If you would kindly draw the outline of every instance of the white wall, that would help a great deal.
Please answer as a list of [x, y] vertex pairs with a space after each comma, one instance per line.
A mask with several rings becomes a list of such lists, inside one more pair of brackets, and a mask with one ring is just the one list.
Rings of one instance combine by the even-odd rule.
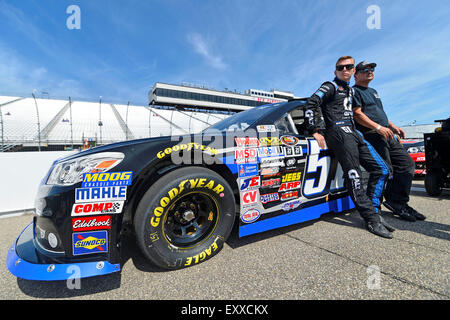
[[0, 175], [1, 179], [0, 186], [0, 213], [29, 209], [34, 208], [34, 202], [37, 191], [41, 181], [48, 171], [54, 160], [71, 154], [78, 151], [65, 151], [49, 152], [14, 152], [0, 153]]

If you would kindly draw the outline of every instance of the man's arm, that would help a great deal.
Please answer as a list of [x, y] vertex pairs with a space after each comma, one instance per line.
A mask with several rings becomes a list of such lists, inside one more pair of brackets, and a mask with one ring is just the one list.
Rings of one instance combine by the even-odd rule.
[[323, 121], [321, 121], [321, 110], [320, 108], [322, 104], [332, 98], [334, 94], [334, 85], [328, 82], [324, 82], [321, 86], [307, 101], [305, 105], [305, 110], [306, 130], [318, 141], [320, 148], [325, 149], [325, 140], [321, 132], [324, 126]]
[[384, 127], [373, 121], [365, 114], [363, 112], [361, 107], [360, 106], [356, 106], [353, 110], [354, 117], [355, 121], [359, 123], [361, 125], [374, 130], [381, 135], [387, 140], [392, 139], [394, 135], [390, 128]]

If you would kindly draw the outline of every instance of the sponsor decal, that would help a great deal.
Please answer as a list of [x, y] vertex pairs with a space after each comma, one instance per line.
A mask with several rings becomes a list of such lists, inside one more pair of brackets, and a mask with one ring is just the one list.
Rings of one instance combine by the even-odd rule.
[[261, 147], [263, 148], [258, 148], [258, 156], [261, 158], [280, 157], [283, 157], [284, 155], [283, 151], [281, 147]]
[[354, 189], [360, 189], [361, 187], [361, 183], [359, 178], [360, 178], [356, 170], [354, 169], [352, 169], [348, 171], [348, 176], [352, 184]]
[[208, 189], [222, 197], [225, 195], [223, 195], [224, 187], [220, 184], [211, 179], [202, 178], [198, 178], [194, 179], [188, 179], [181, 181], [177, 187], [171, 189], [166, 196], [163, 196], [159, 201], [159, 206], [156, 207], [153, 212], [153, 216], [150, 221], [150, 224], [154, 227], [158, 227], [160, 222], [160, 218], [163, 214], [165, 212], [165, 208], [170, 204], [173, 199], [185, 189], [198, 188], [204, 188]]
[[250, 190], [252, 191], [247, 191], [242, 193], [242, 205], [244, 206], [252, 204], [257, 203], [258, 197], [257, 199], [258, 190]]
[[303, 156], [303, 153], [302, 146], [295, 146], [293, 147], [284, 147], [284, 153], [286, 157]]
[[82, 188], [98, 187], [117, 186], [126, 186], [131, 185], [132, 181], [132, 174], [131, 170], [126, 172], [114, 172], [92, 173], [85, 173], [83, 176]]
[[257, 162], [257, 153], [256, 149], [251, 149], [239, 148], [235, 150], [235, 163], [238, 164], [249, 163], [253, 163]]
[[290, 182], [282, 183], [278, 191], [280, 192], [285, 191], [296, 189], [300, 188], [301, 184], [301, 181], [293, 181], [295, 182]]
[[291, 167], [295, 166], [296, 162], [297, 162], [295, 158], [290, 158], [292, 159], [287, 159], [286, 161], [286, 165], [287, 167]]
[[283, 201], [288, 200], [294, 198], [298, 198], [298, 191], [291, 191], [289, 192], [283, 193], [281, 196], [281, 200]]
[[260, 143], [257, 137], [236, 137], [235, 140], [237, 147], [259, 147]]
[[210, 256], [214, 252], [216, 252], [219, 248], [219, 246], [217, 242], [222, 238], [218, 237], [217, 237], [213, 243], [206, 249], [200, 253], [196, 255], [191, 257], [187, 257], [184, 266], [189, 266], [193, 264], [198, 264], [198, 263], [203, 261]]
[[275, 146], [279, 146], [281, 143], [280, 139], [277, 137], [260, 137], [259, 142], [260, 140], [260, 146], [262, 147]]
[[297, 137], [293, 136], [282, 136], [280, 139], [282, 143], [283, 144], [287, 146], [294, 146], [298, 144], [299, 143], [299, 139]]
[[83, 202], [106, 201], [113, 201], [126, 200], [126, 194], [127, 186], [116, 186], [114, 187], [103, 187], [81, 188], [77, 188], [75, 191], [75, 202], [78, 203]]
[[260, 132], [276, 132], [276, 128], [275, 125], [260, 125], [258, 126], [257, 127], [257, 131]]
[[260, 185], [260, 177], [258, 176], [254, 177], [244, 179], [240, 179], [240, 191], [242, 191], [251, 190], [259, 187]]
[[72, 216], [98, 215], [99, 214], [114, 214], [121, 213], [123, 208], [124, 201], [107, 201], [105, 202], [83, 203], [75, 203], [72, 208]]
[[253, 208], [249, 210], [248, 210], [244, 213], [241, 216], [241, 221], [243, 221], [245, 223], [250, 223], [255, 221], [259, 218], [261, 214], [259, 210]]
[[109, 216], [98, 216], [94, 217], [90, 217], [74, 218], [72, 219], [72, 223], [73, 231], [84, 231], [97, 230], [110, 229], [111, 227], [111, 217]]
[[301, 172], [293, 172], [295, 173], [291, 173], [285, 174], [282, 178], [282, 183], [288, 182], [297, 181], [301, 179]]
[[214, 148], [209, 147], [193, 142], [191, 143], [183, 144], [172, 146], [174, 147], [169, 147], [164, 150], [157, 153], [157, 158], [161, 159], [169, 155], [173, 152], [181, 151], [183, 150], [190, 151], [194, 149], [195, 150], [202, 150], [214, 155], [217, 155], [217, 150]]
[[301, 200], [297, 200], [283, 204], [282, 209], [284, 211], [288, 211], [293, 210], [300, 206], [301, 202]]
[[284, 167], [285, 165], [284, 161], [281, 159], [275, 159], [267, 158], [265, 159], [261, 159], [261, 163], [260, 164], [261, 168], [270, 167]]
[[278, 173], [279, 172], [279, 168], [277, 167], [270, 167], [266, 168], [262, 168], [261, 171], [261, 175], [264, 176], [270, 176]]
[[73, 255], [78, 255], [98, 253], [103, 253], [108, 251], [108, 246], [107, 231], [91, 231], [93, 232], [73, 233]]
[[279, 178], [271, 178], [273, 179], [263, 180], [261, 182], [261, 187], [272, 187], [279, 186], [281, 183], [281, 179]]
[[280, 198], [278, 193], [268, 193], [270, 194], [265, 194], [260, 196], [260, 199], [261, 203], [265, 204], [269, 202], [278, 201]]
[[257, 175], [259, 171], [258, 169], [258, 165], [256, 164], [241, 164], [239, 165], [238, 166], [238, 176], [240, 177], [244, 177], [253, 176]]

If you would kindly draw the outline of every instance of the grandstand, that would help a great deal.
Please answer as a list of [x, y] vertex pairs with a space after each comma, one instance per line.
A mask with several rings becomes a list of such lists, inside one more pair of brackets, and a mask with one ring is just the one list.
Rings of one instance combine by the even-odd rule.
[[142, 106], [115, 104], [98, 102], [90, 102], [63, 100], [6, 96], [0, 96], [0, 129], [1, 151], [63, 150], [82, 147], [87, 140], [91, 146], [100, 145], [121, 141], [170, 135], [175, 135], [200, 132], [207, 127], [226, 118], [229, 114], [205, 112], [183, 111], [172, 108], [156, 108], [148, 106]]

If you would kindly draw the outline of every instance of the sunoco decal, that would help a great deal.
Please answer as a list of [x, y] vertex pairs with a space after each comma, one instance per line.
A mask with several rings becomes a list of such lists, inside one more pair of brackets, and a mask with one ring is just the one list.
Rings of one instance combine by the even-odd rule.
[[72, 233], [73, 239], [73, 255], [78, 255], [108, 252], [108, 244], [107, 231], [92, 231], [94, 232]]

